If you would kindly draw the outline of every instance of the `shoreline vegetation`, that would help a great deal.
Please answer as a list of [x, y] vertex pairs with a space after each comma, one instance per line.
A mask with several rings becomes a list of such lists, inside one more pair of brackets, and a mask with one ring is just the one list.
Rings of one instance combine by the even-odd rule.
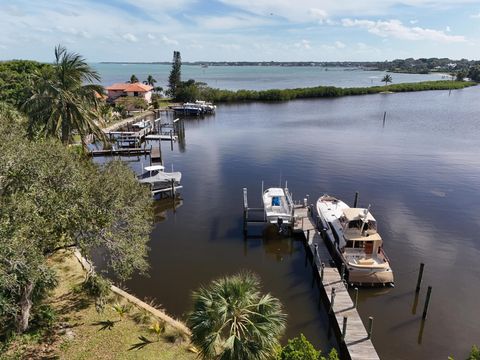
[[477, 85], [478, 84], [474, 82], [443, 80], [431, 81], [412, 83], [401, 83], [384, 86], [361, 87], [343, 88], [331, 86], [321, 86], [304, 88], [282, 89], [256, 90], [225, 90], [199, 86], [196, 96], [207, 101], [218, 103], [257, 101], [287, 101], [296, 99], [325, 98], [385, 93], [411, 92], [433, 90], [455, 90]]

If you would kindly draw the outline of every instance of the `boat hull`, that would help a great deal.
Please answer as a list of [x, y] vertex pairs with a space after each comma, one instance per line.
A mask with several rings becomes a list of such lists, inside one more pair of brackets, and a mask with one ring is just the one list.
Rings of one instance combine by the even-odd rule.
[[[324, 240], [327, 244], [332, 255], [337, 265], [340, 266], [344, 265], [346, 279], [349, 284], [361, 286], [383, 286], [388, 285], [393, 286], [394, 282], [394, 277], [393, 272], [388, 264], [379, 264], [375, 266], [364, 266], [353, 264], [343, 255], [338, 246], [338, 238], [339, 234], [335, 232], [335, 229], [332, 223], [336, 218], [330, 215], [330, 219], [327, 215], [317, 203], [317, 212], [321, 221], [320, 229], [322, 233]], [[338, 206], [339, 210], [347, 208], [349, 206], [340, 201], [334, 206]]]

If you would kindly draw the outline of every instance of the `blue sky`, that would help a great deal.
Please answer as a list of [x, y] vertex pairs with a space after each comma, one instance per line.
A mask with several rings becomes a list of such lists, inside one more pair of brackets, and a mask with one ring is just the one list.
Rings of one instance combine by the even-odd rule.
[[103, 1], [87, 0], [0, 0], [0, 60], [23, 58], [44, 61], [52, 61], [54, 45], [61, 43], [69, 49], [80, 53], [90, 61], [170, 61], [174, 50], [180, 50], [184, 61], [312, 61], [387, 60], [410, 57], [440, 57], [480, 59], [480, 0], [474, 0], [294, 0], [107, 0]]

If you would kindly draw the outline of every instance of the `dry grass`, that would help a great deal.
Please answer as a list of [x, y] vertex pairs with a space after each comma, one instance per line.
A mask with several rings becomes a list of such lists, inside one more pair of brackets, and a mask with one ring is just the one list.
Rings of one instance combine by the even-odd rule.
[[149, 330], [152, 323], [157, 320], [144, 311], [132, 306], [127, 314], [121, 318], [113, 308], [114, 304], [128, 304], [123, 300], [112, 295], [101, 314], [96, 311], [94, 302], [77, 289], [84, 279], [84, 273], [81, 266], [73, 255], [62, 253], [56, 255], [50, 259], [51, 266], [57, 271], [59, 284], [50, 297], [48, 303], [53, 306], [58, 316], [57, 323], [49, 334], [40, 338], [31, 339], [26, 336], [20, 337], [13, 342], [9, 351], [1, 358], [30, 359], [133, 359], [195, 359], [197, 355], [188, 350], [191, 346], [188, 340], [176, 330], [167, 325], [164, 333], [158, 337]]

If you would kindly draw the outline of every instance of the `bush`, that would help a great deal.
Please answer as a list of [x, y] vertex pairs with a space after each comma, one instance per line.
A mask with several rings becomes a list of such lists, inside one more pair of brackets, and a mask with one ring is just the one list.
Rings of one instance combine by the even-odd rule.
[[294, 339], [290, 339], [285, 347], [283, 347], [280, 353], [279, 360], [318, 360], [321, 351], [317, 351], [314, 347], [306, 338], [303, 334], [300, 334], [300, 337], [295, 337]]
[[338, 354], [336, 350], [334, 349], [331, 350], [327, 358], [321, 355], [321, 351], [317, 351], [314, 347], [306, 338], [302, 333], [300, 336], [289, 340], [286, 346], [282, 348], [278, 356], [278, 360], [339, 360]]
[[57, 315], [55, 311], [50, 305], [46, 304], [40, 304], [33, 312], [33, 316], [31, 322], [31, 327], [34, 329], [48, 329], [52, 327], [57, 317]]

